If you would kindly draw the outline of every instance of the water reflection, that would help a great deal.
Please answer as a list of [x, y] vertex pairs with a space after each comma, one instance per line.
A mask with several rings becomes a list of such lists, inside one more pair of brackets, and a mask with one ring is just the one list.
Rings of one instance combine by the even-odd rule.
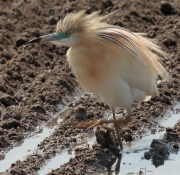
[[175, 108], [176, 113], [170, 112], [170, 114], [166, 118], [160, 121], [159, 120], [158, 126], [154, 129], [149, 130], [149, 133], [146, 133], [146, 136], [143, 136], [142, 139], [138, 139], [135, 141], [125, 144], [125, 147], [122, 154], [118, 157], [114, 158], [111, 159], [108, 165], [109, 166], [105, 166], [108, 170], [100, 174], [109, 175], [131, 175], [135, 174], [142, 175], [144, 174], [149, 175], [168, 175], [173, 174], [171, 175], [176, 175], [180, 174], [179, 164], [180, 162], [180, 155], [177, 150], [174, 153], [170, 154], [164, 165], [164, 161], [159, 161], [153, 162], [149, 160], [144, 159], [144, 152], [146, 152], [149, 148], [153, 139], [162, 139], [164, 134], [166, 133], [165, 128], [169, 127], [173, 127], [180, 119], [180, 112], [178, 109], [180, 109], [180, 104], [174, 107], [177, 108], [176, 110]]

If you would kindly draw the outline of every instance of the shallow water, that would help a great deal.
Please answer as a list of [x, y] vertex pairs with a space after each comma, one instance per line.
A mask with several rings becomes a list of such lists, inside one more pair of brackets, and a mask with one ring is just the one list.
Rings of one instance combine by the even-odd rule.
[[44, 165], [40, 171], [38, 171], [38, 174], [40, 175], [44, 175], [48, 173], [49, 172], [51, 172], [51, 169], [55, 169], [62, 165], [70, 160], [70, 158], [73, 158], [75, 156], [73, 152], [69, 152], [65, 151], [66, 152], [61, 152], [63, 153], [59, 154], [52, 159], [47, 163], [46, 163], [45, 167]]
[[[179, 175], [175, 173], [178, 172], [177, 168], [176, 168], [179, 163], [180, 165], [180, 155], [171, 154], [169, 158], [169, 160], [165, 161], [165, 165], [157, 168], [152, 164], [150, 160], [142, 159], [144, 152], [148, 150], [151, 143], [153, 139], [157, 139], [162, 137], [165, 132], [165, 128], [162, 132], [162, 127], [171, 127], [175, 125], [180, 118], [180, 114], [173, 114], [173, 112], [170, 112], [164, 119], [158, 122], [158, 126], [155, 128], [156, 130], [161, 129], [161, 131], [157, 132], [153, 135], [150, 131], [149, 128], [146, 133], [146, 136], [142, 137], [142, 139], [137, 139], [136, 141], [132, 142], [130, 148], [129, 146], [125, 146], [122, 156], [120, 167], [120, 171], [119, 173], [115, 172], [116, 166], [118, 159], [116, 161], [113, 165], [108, 172], [106, 171], [101, 174], [123, 174], [121, 175], [129, 174], [127, 175], [134, 174], [139, 174], [139, 171], [141, 171], [145, 174], [151, 173], [153, 175]], [[70, 158], [74, 157], [74, 154], [69, 154], [68, 152], [64, 152], [63, 154], [57, 156], [50, 160], [50, 162], [43, 167], [42, 168], [39, 172], [40, 175], [44, 175], [49, 172], [51, 168], [55, 169], [62, 165], [62, 161], [67, 162]], [[78, 145], [85, 144], [87, 143], [91, 149], [92, 145], [97, 142], [96, 141], [94, 131], [90, 131], [88, 135], [88, 139], [86, 140], [81, 140]], [[174, 168], [174, 173], [173, 170], [169, 170], [169, 166], [175, 167]], [[180, 107], [180, 104], [178, 105], [174, 108], [179, 107]], [[180, 171], [179, 169], [179, 173], [180, 175]], [[163, 174], [161, 173], [164, 172]]]
[[68, 100], [63, 100], [63, 103], [60, 105], [58, 105], [59, 112], [52, 117], [48, 122], [42, 125], [37, 127], [37, 130], [29, 135], [29, 137], [25, 138], [20, 146], [15, 147], [5, 154], [5, 158], [4, 159], [0, 161], [0, 172], [3, 172], [10, 168], [11, 164], [16, 162], [18, 160], [22, 161], [26, 159], [27, 156], [35, 152], [39, 151], [37, 148], [38, 144], [42, 142], [45, 138], [50, 136], [54, 131], [56, 127], [56, 125], [62, 121], [62, 116], [65, 111], [69, 109], [68, 106], [73, 100], [76, 100], [75, 96], [82, 96], [83, 94], [78, 90], [76, 90], [76, 94], [78, 95], [68, 96], [65, 98]]
[[[143, 172], [143, 174], [152, 175], [179, 175], [180, 173], [180, 168], [179, 170], [180, 162], [180, 153], [178, 154], [172, 154], [170, 155], [168, 160], [165, 161], [164, 165], [160, 166], [157, 168], [154, 166], [150, 160], [143, 159], [140, 157], [143, 157], [145, 150], [142, 150], [136, 153], [124, 154], [122, 158], [120, 168], [120, 173], [118, 174], [126, 175], [131, 173], [132, 174], [139, 174], [139, 170]], [[115, 165], [113, 165], [112, 169], [115, 169]], [[116, 174], [116, 172], [113, 173]]]
[[[165, 132], [165, 130], [161, 131], [159, 131], [152, 135], [150, 131], [148, 131], [150, 132], [141, 138], [143, 139], [139, 139], [133, 142], [132, 143], [131, 147], [125, 146], [124, 150], [123, 150], [121, 162], [120, 167], [120, 172], [115, 171], [117, 163], [117, 159], [116, 161], [111, 168], [111, 171], [105, 172], [101, 174], [111, 174], [117, 175], [119, 174], [126, 175], [141, 174], [138, 172], [142, 171], [142, 175], [144, 174], [151, 175], [178, 175], [180, 174], [180, 170], [179, 165], [180, 167], [180, 153], [176, 154], [170, 154], [169, 159], [164, 162], [164, 165], [160, 166], [156, 168], [152, 163], [151, 160], [149, 160], [143, 159], [144, 153], [148, 150], [151, 143], [153, 139], [157, 139], [162, 138]], [[176, 124], [179, 119], [180, 121], [180, 113], [175, 114], [174, 115], [172, 111], [169, 116], [164, 119], [158, 122], [159, 123], [157, 127], [156, 130], [157, 130], [162, 127], [172, 127]], [[179, 104], [175, 106], [175, 110], [180, 108], [180, 104]]]
[[[122, 155], [122, 159], [118, 161], [121, 162], [120, 167], [120, 172], [115, 172], [116, 166], [118, 159], [116, 161], [113, 165], [108, 171], [105, 171], [101, 174], [123, 174], [121, 175], [139, 174], [139, 171], [141, 171], [145, 174], [160, 175], [180, 175], [180, 169], [177, 168], [180, 163], [180, 154], [171, 154], [168, 160], [166, 160], [164, 165], [157, 168], [154, 166], [150, 160], [142, 159], [144, 152], [148, 150], [151, 143], [153, 139], [157, 139], [162, 138], [165, 132], [162, 128], [174, 126], [180, 118], [180, 113], [174, 114], [170, 111], [163, 120], [159, 121], [157, 126], [153, 129], [157, 131], [155, 134], [151, 134], [150, 128], [146, 130], [146, 135], [141, 138], [143, 139], [137, 139], [136, 141], [132, 142], [130, 147], [125, 145]], [[5, 159], [0, 161], [0, 172], [3, 172], [10, 167], [12, 163], [16, 162], [18, 160], [25, 160], [26, 156], [31, 154], [37, 150], [38, 152], [37, 145], [52, 134], [55, 129], [56, 125], [64, 119], [62, 117], [65, 111], [69, 110], [67, 101], [65, 101], [63, 105], [59, 106], [59, 112], [55, 115], [46, 123], [38, 128], [36, 132], [28, 138], [24, 139], [22, 145], [18, 147], [15, 147], [6, 154], [5, 155]], [[51, 171], [51, 169], [55, 169], [67, 162], [73, 157], [75, 156], [73, 151], [68, 151], [66, 150], [59, 154], [47, 162], [41, 169], [38, 173], [41, 175], [45, 175], [47, 173]], [[86, 140], [80, 141], [80, 144], [88, 144], [91, 149], [94, 143], [96, 143], [96, 139], [93, 131], [88, 134], [88, 139]], [[180, 108], [180, 103], [173, 108]]]
[[25, 139], [24, 140], [21, 146], [15, 147], [6, 154], [4, 159], [0, 161], [0, 172], [3, 172], [10, 167], [12, 163], [16, 162], [18, 160], [24, 160], [27, 155], [31, 154], [36, 151], [37, 145], [42, 141], [48, 136], [52, 133], [53, 129], [47, 128], [43, 128], [42, 132], [38, 134], [34, 134], [32, 137]]

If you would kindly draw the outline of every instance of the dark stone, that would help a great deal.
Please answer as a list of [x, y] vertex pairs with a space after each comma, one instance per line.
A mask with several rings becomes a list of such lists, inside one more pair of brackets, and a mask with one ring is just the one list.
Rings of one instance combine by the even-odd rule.
[[113, 150], [114, 154], [118, 154], [119, 150], [118, 152], [118, 147], [116, 141], [116, 139], [114, 133], [107, 130], [105, 131], [104, 129], [100, 129], [100, 127], [98, 127], [95, 134], [96, 136], [96, 140], [98, 144], [99, 144], [104, 148], [109, 148], [112, 152]]
[[25, 44], [27, 42], [23, 39], [18, 39], [16, 42], [16, 47], [19, 47]]
[[171, 14], [171, 13], [173, 9], [172, 5], [169, 3], [165, 1], [162, 1], [161, 3], [161, 7], [160, 8], [163, 13], [167, 15], [170, 14]]
[[82, 106], [79, 106], [75, 108], [75, 116], [76, 120], [80, 121], [83, 120], [87, 120], [87, 113], [86, 108]]
[[14, 105], [16, 104], [16, 100], [12, 97], [6, 94], [3, 94], [0, 98], [0, 102], [4, 104], [5, 106], [9, 106]]
[[144, 158], [148, 160], [151, 158], [151, 155], [149, 151], [144, 153]]
[[177, 42], [173, 39], [166, 38], [163, 42], [163, 43], [166, 47], [177, 46]]
[[[151, 147], [148, 154], [147, 152], [146, 158], [152, 157], [152, 161], [155, 166], [157, 167], [164, 164], [164, 160], [168, 158], [170, 153], [171, 152], [172, 152], [171, 142], [170, 144], [168, 141], [160, 139], [154, 139], [151, 144]], [[148, 155], [149, 154], [151, 155]]]

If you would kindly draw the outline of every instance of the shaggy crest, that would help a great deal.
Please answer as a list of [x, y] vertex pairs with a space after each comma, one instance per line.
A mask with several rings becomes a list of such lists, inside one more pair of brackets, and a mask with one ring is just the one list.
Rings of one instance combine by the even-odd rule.
[[[161, 58], [155, 54], [160, 55], [164, 57], [167, 56], [165, 52], [162, 51], [160, 47], [153, 43], [154, 41], [148, 39], [143, 37], [144, 34], [137, 33], [133, 33], [126, 29], [122, 28], [118, 26], [111, 25], [104, 22], [103, 22], [106, 18], [120, 10], [117, 10], [107, 15], [103, 16], [99, 15], [100, 11], [94, 12], [92, 14], [88, 14], [84, 13], [87, 11], [83, 10], [76, 13], [70, 13], [65, 16], [64, 19], [60, 19], [58, 23], [57, 24], [57, 29], [56, 27], [57, 32], [61, 32], [70, 31], [71, 33], [78, 32], [83, 32], [89, 34], [94, 33], [92, 34], [96, 34], [99, 38], [99, 41], [106, 43], [106, 41], [110, 41], [115, 43], [128, 52], [132, 57], [137, 60], [145, 70], [148, 71], [147, 69], [146, 59], [147, 59], [151, 59], [152, 63], [153, 63], [155, 72], [163, 78], [167, 80], [168, 78], [168, 74], [165, 69], [161, 62]], [[143, 49], [145, 53], [148, 57], [145, 59], [142, 59], [139, 49]]]
[[[76, 13], [70, 13], [65, 16], [64, 19], [60, 19], [58, 23], [56, 28], [57, 32], [67, 31], [69, 30], [73, 32], [78, 31], [86, 31], [86, 32], [94, 30], [98, 28], [100, 28], [106, 24], [101, 22], [108, 16], [113, 14], [112, 13], [108, 15], [104, 16], [101, 16], [99, 15], [100, 11], [94, 12], [93, 13], [88, 15], [88, 14], [84, 13], [86, 12], [86, 10], [82, 10]], [[114, 13], [117, 11], [113, 12]]]

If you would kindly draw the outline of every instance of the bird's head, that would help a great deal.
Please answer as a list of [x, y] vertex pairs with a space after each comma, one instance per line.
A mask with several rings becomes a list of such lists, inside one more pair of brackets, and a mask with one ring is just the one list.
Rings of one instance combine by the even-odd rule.
[[70, 13], [65, 16], [64, 19], [60, 19], [57, 24], [56, 31], [56, 32], [28, 41], [26, 44], [41, 42], [49, 42], [60, 45], [74, 46], [78, 44], [83, 44], [83, 42], [91, 41], [92, 35], [96, 36], [96, 30], [105, 24], [102, 22], [101, 21], [105, 18], [99, 15], [99, 11], [88, 15], [85, 10], [83, 10], [76, 13]]

